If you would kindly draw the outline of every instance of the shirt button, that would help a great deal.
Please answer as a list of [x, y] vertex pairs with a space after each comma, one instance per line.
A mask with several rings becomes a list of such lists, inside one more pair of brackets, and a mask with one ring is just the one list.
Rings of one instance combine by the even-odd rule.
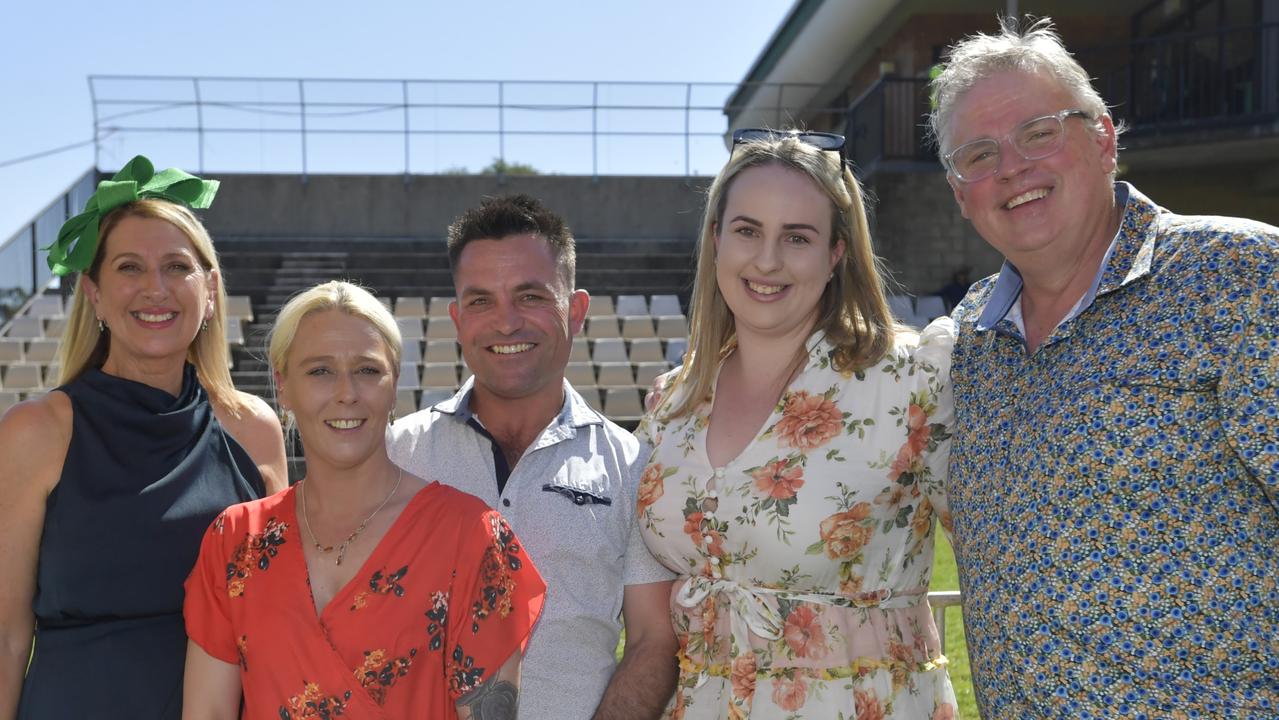
[[504, 498], [503, 500], [502, 498], [502, 505], [505, 507], [510, 507], [511, 503], [509, 499]]
[[718, 495], [717, 491], [713, 490], [712, 490], [707, 493], [707, 497], [710, 499], [718, 499]]
[[716, 516], [715, 516], [714, 512], [708, 511], [703, 514], [704, 519], [708, 521], [712, 521], [716, 520]]
[[716, 478], [724, 478], [724, 468], [720, 467], [714, 468], [713, 476]]
[[717, 566], [720, 564], [720, 560], [718, 557], [712, 556], [709, 560], [709, 561], [713, 566]]
[[704, 535], [703, 538], [704, 542], [708, 545], [712, 543], [713, 541], [713, 537], [709, 535]]

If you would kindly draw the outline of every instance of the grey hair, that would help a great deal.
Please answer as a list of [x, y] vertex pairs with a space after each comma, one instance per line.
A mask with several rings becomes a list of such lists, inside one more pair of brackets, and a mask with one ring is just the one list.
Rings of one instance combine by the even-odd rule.
[[[1000, 72], [1013, 71], [1047, 75], [1056, 79], [1073, 95], [1080, 109], [1086, 112], [1095, 120], [1110, 113], [1088, 74], [1065, 47], [1050, 18], [1028, 19], [1024, 31], [1017, 18], [1008, 16], [999, 18], [1000, 32], [993, 35], [979, 33], [966, 37], [948, 49], [944, 58], [945, 68], [931, 83], [932, 110], [929, 116], [930, 129], [937, 143], [939, 155], [943, 156], [949, 151], [947, 133], [955, 102], [978, 83]], [[1117, 126], [1116, 135], [1123, 130]]]

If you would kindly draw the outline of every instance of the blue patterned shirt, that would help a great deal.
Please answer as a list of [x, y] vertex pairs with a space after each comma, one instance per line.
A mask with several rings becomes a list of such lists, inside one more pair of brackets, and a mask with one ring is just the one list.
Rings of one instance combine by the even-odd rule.
[[976, 284], [954, 313], [958, 331], [952, 367], [957, 419], [948, 484], [969, 646], [979, 705], [986, 720], [1041, 718], [1279, 718], [1279, 228], [1236, 218], [1178, 216], [1159, 207], [1135, 189], [1121, 183], [1116, 196], [1125, 202], [1122, 224], [1092, 294], [1029, 356], [1021, 333], [1007, 315], [1021, 283], [1005, 272]]

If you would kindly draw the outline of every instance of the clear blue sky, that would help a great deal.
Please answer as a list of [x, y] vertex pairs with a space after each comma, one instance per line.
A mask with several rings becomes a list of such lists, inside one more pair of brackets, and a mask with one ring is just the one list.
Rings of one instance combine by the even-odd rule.
[[[0, 51], [0, 162], [92, 138], [92, 117], [86, 76], [109, 74], [363, 78], [730, 82], [741, 80], [794, 0], [492, 0], [464, 2], [366, 0], [362, 2], [277, 0], [190, 2], [143, 0], [127, 3], [51, 0], [47, 2], [10, 2], [0, 13], [5, 30]], [[0, 169], [0, 239], [2, 243], [93, 163], [92, 146]], [[150, 153], [160, 167], [181, 163], [158, 153]]]

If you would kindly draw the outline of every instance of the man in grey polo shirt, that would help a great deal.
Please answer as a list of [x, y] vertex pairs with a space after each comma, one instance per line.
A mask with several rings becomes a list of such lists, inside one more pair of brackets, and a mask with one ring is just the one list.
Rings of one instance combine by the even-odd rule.
[[[444, 482], [483, 499], [506, 517], [548, 584], [547, 603], [528, 646], [521, 672], [520, 717], [532, 720], [657, 718], [672, 693], [676, 677], [676, 640], [668, 616], [671, 575], [647, 551], [637, 527], [636, 492], [647, 454], [634, 437], [589, 407], [564, 378], [573, 335], [581, 331], [590, 302], [587, 292], [575, 289], [575, 241], [563, 221], [527, 195], [486, 199], [449, 227], [448, 248], [457, 299], [449, 308], [467, 364], [474, 374], [454, 397], [395, 422], [391, 430], [391, 459], [422, 478]], [[621, 629], [619, 615], [626, 623], [624, 658], [615, 669], [614, 655]]]

